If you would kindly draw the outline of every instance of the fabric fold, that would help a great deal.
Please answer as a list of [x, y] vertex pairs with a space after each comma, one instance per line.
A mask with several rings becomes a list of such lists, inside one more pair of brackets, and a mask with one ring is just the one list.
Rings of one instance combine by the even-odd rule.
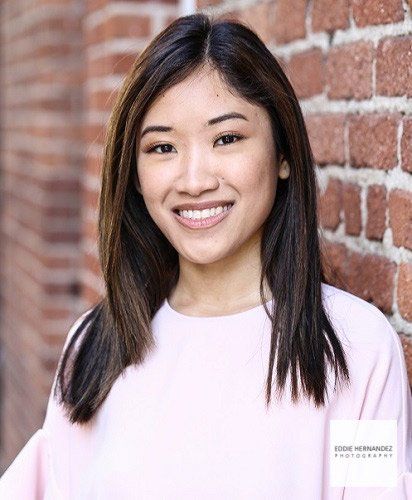
[[18, 499], [31, 500], [64, 500], [60, 492], [56, 483], [52, 467], [52, 459], [49, 446], [47, 433], [43, 428], [39, 428], [31, 437], [2, 476], [0, 483], [0, 498], [3, 500], [14, 500]]

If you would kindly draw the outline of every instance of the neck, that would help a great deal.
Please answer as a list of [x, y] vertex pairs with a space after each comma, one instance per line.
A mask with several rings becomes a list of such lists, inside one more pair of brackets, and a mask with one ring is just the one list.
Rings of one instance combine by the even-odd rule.
[[[168, 300], [173, 307], [182, 312], [187, 312], [191, 314], [228, 314], [245, 310], [255, 306], [261, 303], [260, 292], [261, 261], [260, 256], [260, 239], [256, 238], [240, 249], [234, 254], [212, 263], [204, 264], [194, 263], [180, 256], [179, 261], [179, 279]], [[265, 301], [271, 300], [272, 296], [265, 280], [264, 287]]]

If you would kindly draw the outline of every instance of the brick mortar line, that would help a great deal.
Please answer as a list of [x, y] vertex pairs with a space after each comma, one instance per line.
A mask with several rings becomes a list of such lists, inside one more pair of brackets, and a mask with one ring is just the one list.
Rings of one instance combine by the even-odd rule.
[[85, 90], [87, 94], [87, 92], [106, 91], [114, 91], [119, 90], [123, 83], [125, 75], [123, 74], [112, 74], [104, 76], [88, 78], [85, 84]]
[[[14, 84], [13, 86], [16, 86], [16, 82], [20, 78], [27, 77], [32, 78], [41, 76], [52, 72], [58, 70], [66, 73], [76, 71], [81, 71], [84, 62], [74, 53], [70, 55], [62, 57], [60, 56], [48, 56], [40, 58], [36, 58], [29, 61], [19, 62], [18, 60], [14, 65], [6, 64], [1, 66], [2, 72], [7, 72], [7, 76], [2, 79], [3, 86]], [[20, 85], [26, 87], [33, 85], [33, 82], [22, 81]], [[68, 87], [75, 87], [75, 84], [64, 84]], [[11, 77], [15, 77], [17, 75], [18, 78], [9, 78]]]
[[[64, 83], [55, 82], [53, 83], [23, 83], [20, 85], [15, 85], [7, 89], [5, 99], [7, 100], [7, 104], [11, 106], [17, 103], [26, 102], [41, 98], [55, 98], [60, 99], [64, 98], [67, 99], [68, 94], [73, 94], [80, 93], [79, 88], [74, 85], [68, 85]], [[25, 92], [21, 93], [24, 88]]]
[[69, 17], [74, 17], [73, 14], [75, 14], [71, 5], [55, 5], [57, 4], [41, 5], [33, 4], [33, 8], [25, 10], [25, 11], [11, 20], [5, 17], [2, 25], [3, 29], [3, 38], [6, 46], [8, 41], [7, 36], [10, 35], [15, 35], [24, 31], [28, 28], [35, 25], [35, 24], [45, 20], [49, 20], [61, 17], [62, 19], [66, 19]]
[[[52, 133], [59, 133], [63, 134], [84, 126], [84, 120], [78, 114], [68, 115], [63, 112], [50, 113], [34, 116], [32, 112], [27, 110], [2, 110], [1, 113], [4, 118], [3, 122], [7, 125], [2, 127], [3, 133], [3, 138], [9, 134], [14, 134], [16, 127], [20, 127], [24, 128], [31, 127], [35, 127], [39, 129], [47, 130], [52, 129]], [[8, 125], [13, 125], [12, 129], [8, 128]]]
[[[316, 166], [316, 173], [325, 190], [327, 186], [327, 180], [332, 177], [340, 180], [344, 182], [350, 182], [355, 183], [361, 187], [366, 188], [375, 184], [384, 185], [390, 191], [395, 189], [399, 189], [412, 192], [412, 178], [411, 174], [403, 170], [398, 166], [387, 171], [379, 169], [375, 169], [368, 167], [362, 167], [356, 168], [347, 164], [344, 166], [338, 165]], [[321, 195], [325, 191], [321, 189]]]
[[[13, 197], [18, 203], [28, 203], [35, 206], [40, 210], [46, 210], [54, 208], [62, 208], [67, 209], [78, 208], [78, 200], [74, 199], [73, 194], [79, 194], [75, 187], [67, 188], [62, 192], [56, 192], [56, 190], [50, 190], [50, 186], [45, 185], [42, 187], [37, 185], [38, 176], [32, 172], [27, 181], [28, 185], [24, 185], [23, 189], [16, 189], [15, 185], [21, 181], [21, 176], [9, 172], [0, 189], [1, 195], [6, 196], [11, 193]], [[51, 183], [53, 182], [61, 184], [65, 182], [80, 181], [79, 175], [71, 177], [60, 178], [54, 170], [48, 178], [45, 172], [41, 181]], [[68, 173], [71, 170], [67, 169]]]
[[343, 244], [349, 250], [364, 255], [372, 254], [376, 256], [384, 257], [398, 265], [402, 263], [412, 263], [412, 250], [407, 249], [404, 247], [396, 247], [392, 245], [392, 237], [390, 228], [386, 229], [383, 241], [376, 241], [363, 238], [359, 236], [349, 235], [345, 233], [344, 224], [342, 221], [335, 231], [327, 228], [321, 228], [321, 233], [325, 234], [330, 241]]
[[47, 154], [58, 153], [65, 154], [70, 153], [71, 155], [75, 154], [83, 155], [86, 146], [83, 141], [66, 139], [59, 137], [50, 138], [42, 137], [44, 138], [34, 137], [28, 133], [23, 133], [14, 131], [13, 134], [9, 134], [7, 149], [18, 149], [22, 151], [29, 151], [32, 153], [40, 153]]
[[[53, 44], [54, 46], [69, 45], [77, 45], [79, 41], [73, 37], [73, 32], [67, 33], [61, 30], [45, 30], [47, 31], [36, 32], [14, 41], [5, 43], [2, 49], [4, 55], [12, 54], [12, 56], [19, 56], [29, 54], [34, 50], [40, 48]], [[2, 59], [7, 63], [10, 61], [4, 58]]]
[[66, 251], [77, 247], [76, 243], [72, 242], [46, 242], [38, 235], [37, 231], [29, 229], [26, 227], [18, 227], [20, 238], [16, 238], [16, 224], [8, 219], [3, 219], [2, 232], [8, 239], [8, 241], [13, 241], [16, 245], [21, 241], [30, 241], [30, 243], [35, 252], [40, 253], [45, 253], [47, 247], [50, 255], [52, 255], [52, 251], [57, 253], [60, 252], [64, 256]]
[[240, 11], [247, 8], [259, 5], [263, 3], [270, 3], [270, 0], [222, 0], [219, 5], [207, 6], [197, 10], [197, 12], [204, 12], [207, 14], [212, 14], [215, 16], [219, 16], [227, 13], [233, 11]]
[[[58, 171], [47, 168], [42, 162], [37, 162], [31, 159], [30, 162], [24, 163], [20, 161], [20, 166], [30, 165], [31, 170], [28, 176], [29, 180], [32, 180], [34, 185], [37, 181], [50, 182], [66, 182], [77, 181], [82, 174], [80, 168], [76, 169], [71, 165], [66, 165], [58, 169]], [[10, 180], [19, 179], [20, 177], [13, 168], [8, 168], [6, 163], [4, 161], [2, 168], [2, 173], [8, 175], [8, 179], [5, 175], [3, 184], [0, 188], [0, 193], [4, 193], [9, 191], [6, 183]], [[38, 192], [36, 193], [44, 192], [40, 187], [37, 187]], [[24, 191], [27, 191], [27, 186], [24, 186]]]
[[343, 99], [330, 100], [326, 95], [326, 91], [322, 93], [307, 99], [300, 99], [299, 101], [303, 114], [331, 114], [335, 113], [350, 114], [383, 113], [393, 113], [397, 112], [404, 113], [406, 117], [412, 115], [411, 99], [406, 97], [406, 95], [400, 96], [374, 96], [370, 99], [359, 100], [351, 99], [347, 100]]
[[[34, 286], [41, 288], [43, 284], [53, 284], [62, 285], [67, 284], [68, 281], [74, 281], [76, 277], [78, 270], [75, 266], [63, 269], [50, 268], [42, 264], [40, 260], [35, 258], [33, 254], [22, 245], [19, 245], [16, 249], [16, 244], [13, 250], [13, 260], [19, 263], [19, 268], [28, 273], [24, 278], [24, 280], [29, 279], [34, 282]], [[6, 276], [14, 275], [14, 270], [9, 269], [3, 274]], [[28, 275], [36, 276], [36, 280], [34, 280]], [[28, 264], [30, 262], [33, 264]]]
[[176, 14], [178, 9], [178, 5], [170, 5], [152, 0], [150, 3], [143, 3], [133, 4], [130, 2], [122, 2], [110, 3], [100, 8], [85, 16], [83, 23], [85, 30], [90, 30], [108, 20], [113, 16], [122, 15], [143, 17], [144, 16], [155, 17], [159, 15], [165, 18]]
[[[61, 252], [56, 252], [49, 251], [42, 254], [42, 257], [52, 258], [50, 259], [56, 258], [67, 259], [72, 261], [74, 266], [79, 257], [79, 253], [77, 249], [72, 244], [70, 249], [68, 246], [67, 250], [71, 250], [71, 254], [67, 251], [65, 252], [59, 251]], [[30, 256], [31, 260], [35, 260], [40, 263], [40, 260], [35, 257], [32, 253], [25, 250]], [[60, 267], [63, 268], [63, 267], [67, 268], [71, 267], [71, 263], [69, 265]], [[48, 268], [50, 272], [50, 268]], [[58, 270], [58, 268], [55, 269]]]
[[112, 55], [120, 53], [125, 54], [136, 53], [137, 58], [137, 51], [141, 51], [147, 46], [148, 42], [145, 37], [125, 37], [123, 38], [118, 38], [114, 40], [101, 42], [85, 47], [86, 58], [90, 60], [95, 60], [108, 55]]
[[[381, 252], [377, 251], [372, 248], [365, 248], [365, 245], [356, 245], [358, 237], [350, 235], [342, 234], [342, 228], [343, 224], [341, 223], [339, 227], [341, 235], [326, 228], [322, 228], [322, 235], [331, 243], [337, 243], [342, 244], [349, 250], [364, 255], [371, 253], [376, 256], [382, 256], [387, 258], [399, 265], [401, 263], [408, 262], [408, 260], [401, 260], [398, 262], [396, 257], [393, 256], [394, 248], [389, 250], [389, 255], [385, 252]], [[392, 315], [386, 315], [397, 332], [398, 331], [403, 331], [408, 336], [412, 337], [412, 323], [407, 321], [400, 315], [395, 296], [395, 299], [392, 303], [392, 307], [393, 311]], [[412, 252], [405, 249], [403, 253], [409, 254], [409, 260], [412, 261]], [[394, 287], [397, 287], [397, 270], [394, 277]], [[372, 244], [377, 242], [368, 242]]]
[[91, 108], [89, 108], [85, 110], [85, 117], [84, 117], [86, 121], [83, 123], [87, 126], [88, 125], [101, 125], [106, 124], [107, 120], [109, 119], [111, 115], [111, 111], [106, 111], [98, 110]]
[[103, 159], [104, 149], [104, 145], [99, 144], [95, 144], [96, 140], [88, 146], [86, 153], [86, 158], [101, 160]]
[[97, 291], [99, 293], [104, 292], [104, 282], [103, 278], [98, 278], [91, 272], [86, 268], [83, 267], [80, 273], [80, 283], [86, 283], [91, 287]]
[[274, 40], [267, 43], [268, 48], [276, 55], [288, 60], [293, 55], [315, 48], [320, 48], [325, 54], [333, 47], [345, 46], [355, 42], [368, 41], [372, 41], [376, 47], [381, 40], [388, 37], [395, 38], [405, 35], [409, 37], [412, 33], [412, 19], [407, 19], [398, 23], [369, 26], [362, 28], [352, 26], [348, 29], [340, 29], [336, 30], [331, 38], [324, 31], [308, 33], [306, 37], [293, 40], [287, 43], [281, 44], [277, 44]]

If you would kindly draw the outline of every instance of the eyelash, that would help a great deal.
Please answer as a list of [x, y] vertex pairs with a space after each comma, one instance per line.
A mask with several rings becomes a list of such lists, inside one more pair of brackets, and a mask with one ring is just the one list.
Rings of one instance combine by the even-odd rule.
[[[225, 145], [230, 145], [235, 143], [238, 142], [244, 138], [244, 136], [238, 134], [232, 133], [226, 133], [216, 138], [214, 142], [215, 142], [225, 137], [233, 137], [237, 139], [236, 141], [230, 143], [222, 144]], [[156, 144], [150, 147], [145, 153], [149, 153], [154, 152], [155, 149], [159, 147], [164, 146], [171, 145], [167, 143], [162, 143], [164, 144]], [[167, 151], [169, 152], [160, 153], [156, 153], [162, 155], [164, 154], [171, 153], [171, 151]]]

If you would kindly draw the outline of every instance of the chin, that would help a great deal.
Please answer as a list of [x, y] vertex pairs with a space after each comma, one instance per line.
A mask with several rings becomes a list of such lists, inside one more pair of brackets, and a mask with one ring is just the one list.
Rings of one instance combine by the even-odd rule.
[[194, 264], [203, 265], [212, 264], [224, 258], [226, 255], [217, 254], [216, 252], [212, 251], [209, 252], [205, 251], [195, 253], [194, 255], [193, 252], [179, 252], [179, 257], [185, 260]]

